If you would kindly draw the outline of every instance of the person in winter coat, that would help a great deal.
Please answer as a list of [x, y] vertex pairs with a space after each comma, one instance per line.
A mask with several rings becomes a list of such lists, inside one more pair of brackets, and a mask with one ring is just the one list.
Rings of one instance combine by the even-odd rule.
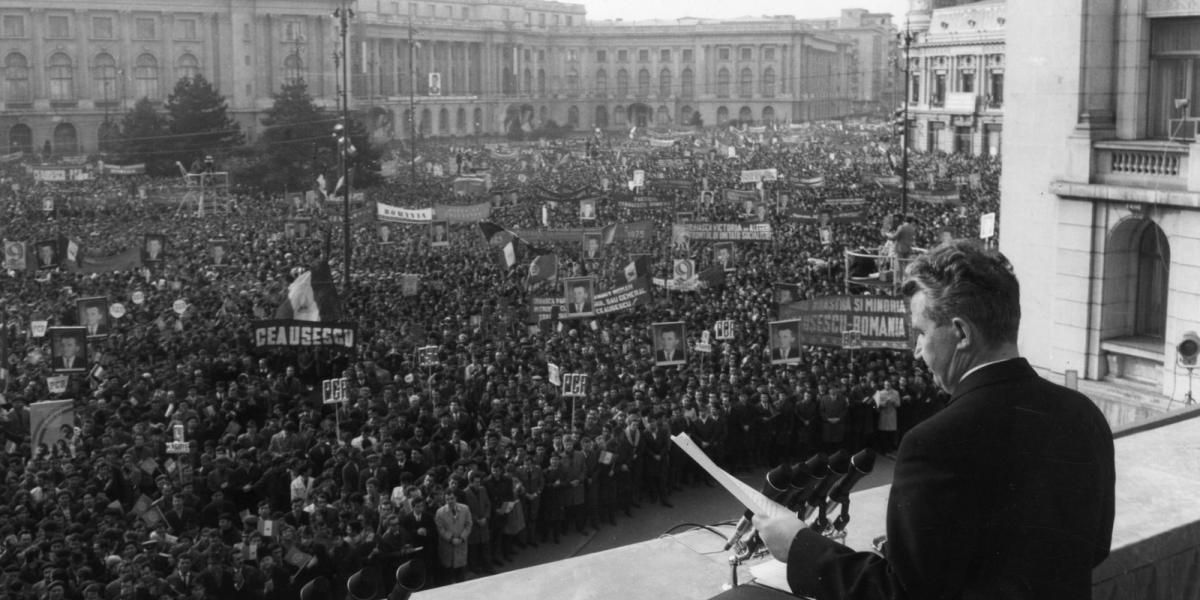
[[454, 582], [464, 581], [468, 555], [468, 538], [472, 530], [473, 520], [469, 507], [457, 501], [457, 491], [447, 490], [444, 495], [444, 504], [436, 513], [434, 518], [439, 537], [438, 554], [441, 565], [450, 575]]

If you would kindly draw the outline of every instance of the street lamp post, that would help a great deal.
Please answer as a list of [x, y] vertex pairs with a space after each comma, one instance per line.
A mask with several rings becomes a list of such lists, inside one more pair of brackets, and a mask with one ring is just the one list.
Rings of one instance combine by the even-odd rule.
[[910, 98], [910, 88], [911, 82], [909, 53], [911, 44], [914, 40], [914, 35], [906, 26], [905, 31], [899, 35], [904, 48], [904, 82], [905, 88], [902, 106], [903, 110], [902, 125], [902, 156], [901, 173], [902, 183], [901, 192], [902, 208], [901, 213], [907, 216], [908, 196], [908, 178], [909, 130], [908, 110]]
[[409, 67], [410, 84], [409, 89], [409, 103], [410, 153], [410, 185], [416, 186], [416, 168], [417, 146], [416, 122], [417, 116], [415, 110], [415, 90], [417, 82], [415, 68], [415, 51], [419, 47], [414, 41], [414, 31], [412, 21], [412, 10], [410, 9], [408, 21]]
[[349, 130], [348, 89], [350, 85], [349, 73], [348, 34], [349, 19], [354, 16], [353, 10], [346, 7], [346, 0], [341, 0], [341, 5], [332, 15], [339, 20], [338, 24], [341, 37], [341, 59], [342, 83], [340, 91], [341, 101], [341, 122], [335, 126], [333, 135], [337, 139], [340, 171], [340, 177], [343, 184], [343, 247], [345, 264], [343, 268], [343, 289], [348, 293], [351, 280], [351, 269], [352, 253], [350, 223], [351, 180], [349, 174], [349, 157], [353, 152], [353, 147], [350, 141]]

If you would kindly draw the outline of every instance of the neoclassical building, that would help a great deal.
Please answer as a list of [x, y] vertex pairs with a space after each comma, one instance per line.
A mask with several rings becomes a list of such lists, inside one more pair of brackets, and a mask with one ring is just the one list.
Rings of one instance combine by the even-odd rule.
[[1003, 123], [1005, 67], [1006, 0], [911, 0], [907, 31], [910, 41], [907, 54], [908, 137], [911, 149], [994, 156], [1000, 154]]
[[[588, 22], [583, 5], [539, 0], [461, 1], [362, 0], [345, 2], [355, 13], [348, 23], [347, 55], [351, 107], [368, 115], [375, 137], [446, 136], [496, 135], [516, 126], [531, 130], [550, 122], [582, 128], [625, 129], [635, 125], [718, 124], [735, 120], [761, 122], [834, 118], [890, 104], [886, 48], [893, 36], [890, 16], [858, 11], [842, 15], [837, 25], [778, 16], [724, 21], [683, 19], [667, 22]], [[251, 140], [259, 132], [259, 117], [285, 81], [303, 78], [320, 104], [338, 107], [343, 44], [334, 10], [342, 5], [336, 0], [218, 0], [205, 4], [175, 0], [40, 0], [36, 3], [0, 0], [0, 54], [4, 58], [0, 148], [41, 151], [48, 141], [55, 155], [96, 151], [103, 133], [142, 97], [164, 102], [178, 78], [201, 72], [218, 87]]]

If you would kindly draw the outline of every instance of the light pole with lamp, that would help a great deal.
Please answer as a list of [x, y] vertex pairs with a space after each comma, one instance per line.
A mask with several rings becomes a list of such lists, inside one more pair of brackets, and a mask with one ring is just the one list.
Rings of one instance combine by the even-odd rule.
[[901, 215], [907, 215], [908, 197], [908, 175], [909, 131], [908, 108], [910, 101], [910, 89], [911, 83], [909, 54], [911, 45], [915, 37], [906, 24], [906, 29], [898, 35], [904, 49], [904, 96], [902, 105], [903, 113], [901, 126], [902, 130], [901, 144], [902, 148], [901, 181], [901, 196], [902, 204]]
[[[348, 90], [349, 86], [348, 25], [349, 21], [354, 15], [353, 10], [345, 7], [345, 0], [342, 0], [340, 7], [334, 11], [333, 16], [337, 19], [341, 38], [340, 64], [342, 73], [342, 80], [340, 88], [341, 110], [341, 122], [334, 126], [333, 136], [337, 140], [340, 172], [340, 177], [343, 184], [343, 247], [345, 264], [343, 270], [343, 289], [348, 293], [351, 280], [351, 268], [352, 252], [350, 226], [350, 213], [351, 181], [348, 167], [349, 159], [355, 152], [349, 136]], [[335, 67], [339, 57], [335, 53]]]
[[415, 111], [415, 90], [417, 82], [415, 67], [415, 52], [421, 47], [414, 40], [414, 31], [412, 21], [412, 11], [411, 8], [408, 16], [409, 72], [410, 83], [409, 90], [409, 107], [410, 149], [410, 184], [416, 186], [416, 170], [417, 142], [416, 123], [417, 115]]

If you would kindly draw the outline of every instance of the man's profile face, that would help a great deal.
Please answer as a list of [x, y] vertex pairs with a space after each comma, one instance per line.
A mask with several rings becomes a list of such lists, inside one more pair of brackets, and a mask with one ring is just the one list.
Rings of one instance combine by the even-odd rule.
[[673, 330], [664, 330], [661, 335], [661, 338], [663, 349], [667, 351], [671, 351], [675, 350], [678, 344], [678, 340], [677, 333]]
[[78, 341], [73, 337], [64, 337], [61, 341], [61, 350], [64, 357], [75, 357], [78, 353]]
[[795, 335], [790, 328], [780, 328], [777, 333], [778, 341], [780, 349], [793, 347], [795, 339]]
[[939, 325], [929, 318], [926, 310], [928, 305], [926, 295], [923, 291], [919, 291], [910, 298], [910, 307], [913, 333], [915, 337], [914, 358], [924, 361], [932, 374], [935, 382], [939, 387], [949, 392], [969, 367], [963, 357], [958, 360], [957, 346], [961, 340], [952, 321]]

